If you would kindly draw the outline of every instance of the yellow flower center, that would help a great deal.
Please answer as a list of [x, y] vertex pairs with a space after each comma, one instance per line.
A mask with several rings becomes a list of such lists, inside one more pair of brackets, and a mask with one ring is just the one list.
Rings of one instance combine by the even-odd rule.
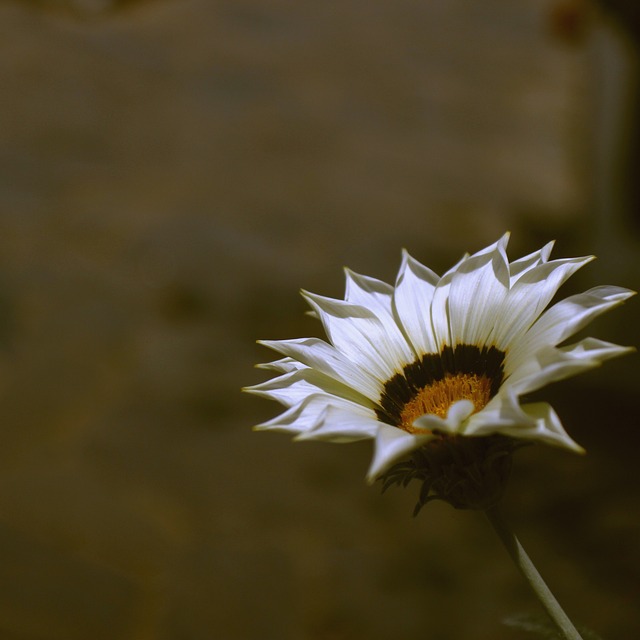
[[400, 422], [397, 426], [410, 433], [429, 433], [429, 430], [413, 426], [415, 420], [425, 414], [434, 414], [444, 419], [450, 407], [455, 402], [463, 399], [471, 401], [474, 406], [474, 413], [481, 410], [490, 401], [492, 381], [488, 376], [471, 373], [457, 373], [455, 374], [447, 374], [444, 378], [436, 380], [422, 388], [417, 394], [403, 406], [400, 412]]

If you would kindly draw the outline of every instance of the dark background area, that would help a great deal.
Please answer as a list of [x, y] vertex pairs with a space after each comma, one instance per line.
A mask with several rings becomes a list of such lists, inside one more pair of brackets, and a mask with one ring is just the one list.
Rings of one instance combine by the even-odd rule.
[[[637, 131], [635, 26], [621, 8], [545, 0], [340, 0], [10, 1], [0, 1], [0, 637], [4, 640], [378, 640], [411, 638], [507, 640], [534, 636], [502, 624], [503, 618], [540, 610], [482, 515], [434, 503], [412, 520], [416, 487], [384, 494], [364, 483], [371, 445], [290, 444], [288, 436], [252, 433], [251, 426], [276, 414], [278, 405], [241, 394], [239, 388], [265, 378], [253, 365], [273, 357], [254, 340], [320, 334], [297, 292], [300, 287], [334, 297], [343, 295], [342, 265], [392, 282], [404, 248], [438, 271], [512, 230], [511, 259], [557, 238], [556, 257], [595, 253], [599, 257], [563, 289], [564, 294], [604, 283], [639, 288], [639, 215], [633, 190]], [[633, 355], [535, 394], [552, 402], [570, 434], [589, 451], [585, 457], [537, 445], [518, 452], [504, 507], [518, 534], [571, 617], [611, 640], [639, 637], [638, 355]], [[638, 344], [639, 304], [634, 300], [593, 324], [587, 333], [622, 344]]]

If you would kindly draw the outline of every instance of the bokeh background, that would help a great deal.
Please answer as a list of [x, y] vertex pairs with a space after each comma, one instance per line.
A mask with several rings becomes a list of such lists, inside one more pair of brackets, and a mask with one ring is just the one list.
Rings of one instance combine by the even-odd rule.
[[[255, 339], [319, 335], [317, 323], [306, 315], [298, 288], [341, 297], [343, 265], [392, 282], [404, 247], [438, 271], [512, 230], [511, 258], [557, 238], [556, 257], [595, 253], [600, 256], [563, 289], [566, 294], [597, 284], [640, 285], [640, 214], [637, 184], [638, 121], [637, 8], [635, 2], [596, 4], [578, 0], [295, 0], [1, 0], [0, 7], [0, 638], [6, 640], [253, 640], [514, 639], [533, 636], [502, 621], [540, 611], [482, 515], [434, 503], [412, 520], [416, 487], [384, 494], [364, 483], [371, 445], [292, 444], [285, 435], [252, 433], [251, 426], [276, 414], [280, 407], [238, 391], [266, 377], [252, 365], [272, 357]], [[611, 640], [639, 638], [638, 357], [634, 355], [540, 393], [553, 403], [571, 434], [589, 450], [585, 458], [538, 445], [519, 452], [503, 508], [569, 615]], [[638, 344], [639, 307], [634, 300], [592, 325], [589, 333], [623, 344]]]

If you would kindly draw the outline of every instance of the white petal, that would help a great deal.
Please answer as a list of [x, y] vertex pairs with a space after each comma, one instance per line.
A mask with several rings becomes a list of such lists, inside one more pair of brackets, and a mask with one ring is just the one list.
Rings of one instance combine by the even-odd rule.
[[452, 280], [457, 271], [470, 257], [466, 253], [459, 262], [450, 269], [441, 277], [436, 286], [433, 295], [431, 306], [431, 326], [436, 346], [435, 353], [441, 352], [444, 347], [452, 344], [451, 337], [449, 307], [449, 294]]
[[405, 364], [413, 361], [414, 355], [395, 322], [385, 324], [370, 310], [361, 306], [304, 292], [304, 296], [320, 315], [329, 339], [339, 352], [355, 365], [369, 372], [383, 383], [402, 369]]
[[584, 449], [569, 436], [564, 429], [559, 418], [553, 409], [548, 403], [541, 402], [537, 403], [527, 404], [522, 406], [523, 412], [535, 423], [531, 426], [523, 426], [522, 428], [506, 429], [502, 429], [501, 433], [515, 437], [520, 438], [537, 441], [541, 441], [545, 443], [566, 448], [578, 453], [584, 453]]
[[303, 338], [299, 339], [276, 341], [259, 341], [259, 343], [298, 360], [304, 364], [325, 374], [345, 384], [372, 400], [378, 401], [383, 385], [366, 370], [351, 362], [333, 347], [327, 343], [317, 338]]
[[367, 417], [375, 415], [371, 410], [344, 399], [322, 393], [316, 393], [308, 396], [300, 403], [291, 407], [281, 414], [265, 422], [255, 426], [254, 430], [271, 430], [288, 432], [300, 435], [319, 426], [325, 419], [329, 409], [334, 408], [351, 414]]
[[503, 253], [508, 244], [510, 236], [510, 232], [506, 231], [503, 235], [499, 240], [492, 244], [482, 249], [471, 255], [472, 258], [488, 254], [493, 254], [499, 248]]
[[254, 430], [271, 430], [288, 432], [298, 434], [313, 428], [322, 418], [327, 406], [327, 396], [317, 395], [307, 396], [304, 401], [272, 419], [255, 426]]
[[539, 264], [547, 262], [555, 241], [551, 241], [541, 249], [510, 263], [509, 267], [510, 277], [510, 282], [511, 286], [525, 273]]
[[503, 384], [512, 388], [519, 394], [531, 392], [541, 388], [551, 383], [580, 373], [598, 366], [605, 360], [634, 351], [633, 347], [624, 347], [592, 338], [586, 338], [578, 343], [561, 348], [549, 347], [542, 349]]
[[509, 289], [509, 270], [506, 252], [507, 234], [501, 240], [467, 259], [453, 275], [448, 298], [448, 309], [451, 334], [451, 346], [458, 344], [471, 344], [481, 347], [489, 342], [489, 338], [501, 314], [502, 306]]
[[275, 361], [267, 363], [262, 363], [255, 365], [258, 369], [270, 370], [282, 373], [288, 373], [299, 369], [306, 366], [291, 357], [286, 357]]
[[386, 471], [395, 463], [412, 451], [422, 446], [435, 437], [431, 434], [427, 434], [421, 435], [411, 434], [400, 429], [386, 424], [380, 423], [376, 436], [374, 456], [367, 474], [367, 479], [371, 484], [378, 477]]
[[392, 308], [391, 303], [393, 291], [393, 287], [385, 282], [373, 278], [358, 274], [345, 267], [346, 281], [346, 285], [345, 300], [350, 303], [364, 307], [373, 311], [376, 316], [383, 320], [392, 319]]
[[547, 346], [555, 346], [577, 332], [597, 316], [606, 311], [620, 304], [636, 293], [627, 289], [611, 286], [599, 286], [581, 294], [575, 295], [560, 301], [540, 316], [523, 337], [508, 350], [505, 361], [505, 376], [516, 375], [521, 367], [528, 367], [531, 360], [537, 352]]
[[453, 273], [449, 272], [443, 275], [439, 281], [435, 289], [432, 300], [430, 317], [433, 336], [436, 343], [435, 353], [441, 352], [444, 347], [451, 344], [451, 335], [449, 323], [449, 318], [448, 299]]
[[598, 365], [608, 359], [636, 351], [635, 347], [621, 346], [594, 338], [588, 337], [572, 345], [565, 346], [560, 349], [565, 355], [576, 359], [595, 360]]
[[[393, 299], [394, 287], [382, 281], [355, 273], [349, 269], [345, 269], [346, 277], [346, 287], [345, 300], [350, 303], [364, 307], [372, 311], [382, 324], [388, 336], [395, 336], [396, 341], [400, 339], [399, 335], [402, 331], [393, 310]], [[404, 334], [404, 340], [401, 340], [401, 349], [405, 355], [410, 352], [403, 346], [409, 342]]]
[[328, 405], [322, 417], [313, 428], [297, 435], [296, 440], [319, 440], [337, 443], [345, 443], [375, 437], [380, 424], [374, 412], [357, 410], [351, 407]]
[[460, 260], [440, 278], [433, 293], [433, 297], [431, 305], [431, 321], [432, 329], [436, 345], [436, 353], [438, 353], [446, 346], [451, 344], [451, 334], [449, 318], [449, 293], [452, 280], [455, 274], [469, 258], [469, 254], [464, 254]]
[[393, 300], [393, 306], [397, 320], [403, 329], [406, 337], [413, 347], [417, 355], [437, 352], [437, 348], [431, 322], [430, 308], [435, 288], [439, 280], [439, 276], [412, 258], [407, 252], [403, 250], [403, 259], [397, 280]]
[[580, 258], [566, 259], [543, 263], [530, 269], [519, 278], [508, 292], [496, 319], [496, 323], [492, 336], [492, 342], [500, 349], [504, 351], [518, 337], [527, 330], [547, 306], [561, 285], [577, 270], [592, 260], [592, 256]]
[[473, 415], [467, 423], [466, 435], [483, 436], [499, 433], [510, 437], [537, 440], [571, 449], [582, 453], [582, 448], [566, 433], [552, 407], [546, 403], [536, 403], [524, 405], [520, 405], [518, 398], [513, 389], [503, 389], [483, 410]]
[[243, 389], [247, 392], [276, 400], [287, 406], [294, 406], [311, 394], [322, 393], [340, 397], [367, 406], [373, 406], [373, 402], [346, 385], [318, 371], [307, 367], [303, 367], [272, 379]]
[[503, 387], [493, 399], [480, 411], [472, 415], [465, 425], [465, 435], [481, 436], [496, 433], [501, 433], [508, 435], [507, 431], [525, 427], [531, 428], [536, 425], [521, 408], [515, 389]]
[[420, 429], [452, 434], [460, 433], [462, 424], [474, 412], [474, 406], [471, 401], [464, 399], [452, 403], [448, 410], [446, 418], [442, 418], [434, 414], [426, 414], [418, 418], [413, 422], [413, 426]]

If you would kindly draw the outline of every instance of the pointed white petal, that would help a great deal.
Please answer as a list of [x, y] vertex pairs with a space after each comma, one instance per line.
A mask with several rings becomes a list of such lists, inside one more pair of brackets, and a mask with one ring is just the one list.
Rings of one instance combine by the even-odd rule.
[[590, 337], [588, 337], [572, 345], [568, 345], [560, 349], [565, 355], [575, 359], [590, 360], [596, 360], [599, 364], [611, 358], [637, 351], [633, 346], [622, 346]]
[[264, 382], [242, 389], [247, 392], [276, 400], [287, 406], [294, 406], [311, 394], [322, 393], [343, 398], [364, 406], [373, 406], [373, 402], [350, 387], [316, 370], [306, 367], [290, 372]]
[[327, 406], [327, 396], [317, 395], [307, 396], [304, 401], [297, 405], [289, 408], [288, 410], [272, 419], [255, 426], [253, 430], [270, 430], [286, 432], [298, 434], [313, 428], [322, 418]]
[[439, 280], [439, 276], [412, 258], [407, 252], [403, 250], [403, 258], [396, 284], [393, 300], [393, 306], [397, 320], [404, 331], [404, 334], [413, 347], [417, 355], [438, 352], [432, 327], [430, 308], [435, 288]]
[[541, 402], [523, 405], [522, 410], [533, 422], [533, 426], [524, 426], [520, 428], [500, 430], [505, 435], [525, 439], [544, 442], [544, 443], [566, 448], [578, 453], [584, 453], [584, 449], [569, 436], [563, 427], [559, 418], [553, 409], [548, 403]]
[[395, 322], [385, 324], [369, 309], [340, 300], [336, 300], [304, 292], [304, 296], [320, 315], [328, 337], [337, 350], [356, 366], [370, 373], [383, 383], [402, 369], [405, 364], [413, 361], [414, 355]]
[[493, 254], [497, 249], [503, 252], [505, 251], [509, 241], [511, 233], [507, 230], [499, 240], [492, 244], [482, 249], [471, 255], [472, 258], [488, 254]]
[[450, 272], [443, 274], [435, 289], [432, 300], [430, 314], [431, 326], [436, 346], [434, 350], [435, 354], [441, 352], [444, 347], [451, 344], [451, 333], [449, 323], [449, 308], [448, 301], [451, 282], [454, 274]]
[[598, 286], [584, 293], [575, 295], [560, 301], [540, 316], [523, 337], [513, 344], [507, 352], [505, 363], [505, 376], [516, 375], [521, 367], [530, 367], [530, 361], [534, 358], [536, 353], [547, 346], [554, 346], [565, 340], [585, 326], [598, 315], [620, 304], [636, 293], [627, 289], [611, 286]]
[[366, 276], [356, 273], [345, 267], [346, 283], [345, 300], [350, 303], [364, 307], [373, 311], [375, 315], [382, 319], [391, 318], [392, 314], [391, 302], [393, 293], [393, 287], [385, 282]]
[[460, 267], [469, 259], [469, 255], [465, 254], [460, 261], [445, 273], [438, 282], [433, 293], [430, 312], [431, 326], [436, 347], [435, 352], [438, 353], [446, 346], [452, 344], [449, 308], [449, 294], [453, 278]]
[[373, 411], [358, 404], [345, 399], [323, 393], [315, 393], [306, 397], [299, 403], [289, 408], [281, 414], [267, 421], [255, 426], [253, 430], [269, 430], [289, 432], [299, 435], [307, 432], [317, 427], [325, 420], [328, 410], [332, 408], [354, 415], [358, 415], [366, 417], [375, 416]]
[[432, 434], [417, 435], [409, 433], [392, 426], [381, 423], [376, 434], [374, 456], [367, 474], [367, 479], [369, 483], [374, 482], [377, 478], [391, 467], [395, 463], [412, 451], [419, 448], [434, 437]]
[[313, 428], [299, 434], [295, 440], [319, 440], [337, 443], [345, 443], [375, 437], [380, 424], [374, 412], [357, 410], [352, 407], [329, 405], [325, 410], [321, 420], [317, 422]]
[[451, 334], [451, 346], [458, 344], [471, 344], [481, 347], [488, 343], [490, 335], [500, 318], [504, 301], [509, 289], [509, 269], [506, 251], [507, 236], [505, 235], [496, 243], [472, 256], [463, 263], [452, 278], [448, 299], [448, 309]]
[[511, 286], [526, 272], [542, 263], [547, 262], [554, 244], [553, 240], [539, 250], [510, 263], [509, 268]]
[[587, 257], [557, 260], [543, 263], [530, 269], [519, 278], [508, 292], [503, 302], [501, 311], [497, 316], [494, 330], [492, 334], [492, 342], [503, 351], [531, 326], [547, 306], [561, 285], [577, 270], [592, 260], [592, 256]]
[[286, 357], [276, 361], [265, 363], [255, 364], [256, 368], [274, 371], [282, 373], [287, 373], [304, 367], [306, 366], [291, 357]]
[[303, 338], [299, 339], [276, 341], [258, 341], [262, 344], [290, 357], [297, 359], [304, 364], [325, 374], [345, 384], [372, 400], [378, 401], [383, 385], [368, 372], [350, 361], [342, 354], [329, 344], [317, 338]]
[[592, 338], [586, 338], [578, 343], [561, 348], [548, 347], [541, 350], [505, 382], [505, 386], [511, 387], [519, 394], [531, 392], [541, 388], [553, 382], [576, 375], [582, 372], [596, 367], [606, 360], [615, 357], [634, 351], [634, 347], [625, 347]]
[[451, 334], [449, 318], [449, 293], [452, 280], [456, 273], [469, 258], [469, 254], [465, 254], [458, 263], [457, 263], [442, 276], [438, 282], [434, 291], [431, 307], [431, 324], [436, 346], [436, 353], [438, 353], [446, 346], [451, 344]]
[[410, 345], [394, 312], [393, 301], [394, 287], [382, 281], [355, 273], [349, 269], [345, 269], [346, 277], [346, 287], [345, 300], [350, 303], [364, 307], [372, 311], [384, 327], [387, 334], [398, 338], [398, 333], [403, 333], [404, 339], [401, 343], [403, 353], [408, 350], [403, 349], [405, 344]]

